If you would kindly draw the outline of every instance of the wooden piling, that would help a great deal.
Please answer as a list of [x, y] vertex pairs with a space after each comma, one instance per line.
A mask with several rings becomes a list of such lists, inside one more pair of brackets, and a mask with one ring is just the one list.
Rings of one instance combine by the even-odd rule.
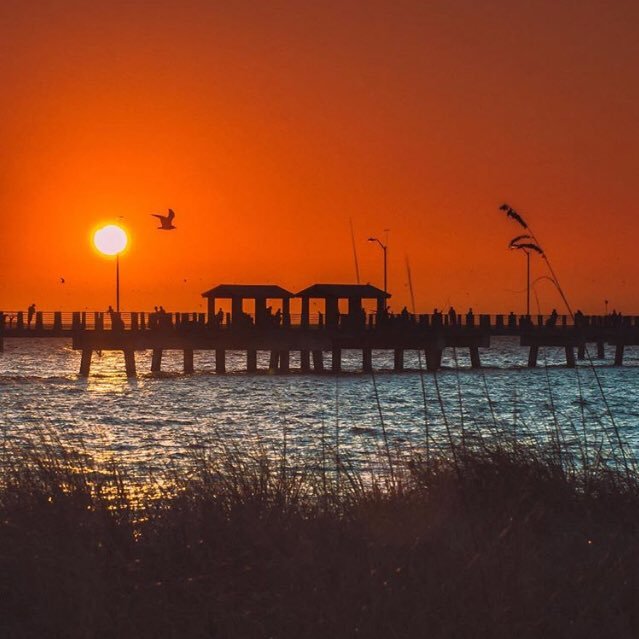
[[341, 355], [342, 353], [340, 348], [334, 347], [332, 350], [331, 368], [332, 372], [337, 373], [341, 372]]
[[216, 373], [220, 374], [224, 374], [226, 372], [226, 368], [225, 364], [226, 360], [226, 351], [223, 349], [216, 349], [215, 351], [216, 369]]
[[270, 352], [269, 370], [273, 372], [278, 370], [279, 356], [279, 351], [273, 350]]
[[575, 356], [573, 346], [567, 345], [566, 347], [565, 345], [566, 365], [569, 368], [575, 368], [576, 363], [575, 360]]
[[470, 353], [471, 366], [473, 369], [477, 369], [481, 368], [481, 363], [480, 358], [479, 347], [475, 346], [471, 346], [469, 349]]
[[124, 350], [125, 366], [126, 373], [127, 377], [136, 377], [136, 369], [135, 356], [134, 351], [130, 349]]
[[257, 372], [257, 351], [252, 349], [247, 351], [247, 372]]
[[163, 353], [163, 349], [153, 349], [152, 353], [151, 372], [161, 372], [161, 365]]
[[362, 364], [363, 372], [369, 373], [373, 371], [372, 362], [372, 348], [364, 348], [362, 351]]
[[528, 367], [532, 368], [536, 367], [538, 355], [539, 347], [535, 345], [530, 346], [528, 361]]
[[286, 350], [280, 350], [279, 353], [279, 372], [284, 373], [288, 373], [290, 369], [290, 351]]
[[441, 366], [442, 353], [442, 349], [434, 347], [430, 347], [425, 349], [425, 354], [426, 360], [427, 370], [433, 372], [437, 371]]
[[91, 362], [93, 350], [91, 349], [83, 349], [81, 353], [80, 376], [83, 377], [88, 377], [90, 373]]
[[183, 366], [185, 374], [190, 374], [194, 373], [194, 351], [191, 349], [184, 349], [183, 354], [184, 366]]
[[604, 342], [600, 341], [598, 342], [597, 343], [597, 358], [601, 359], [605, 358], [605, 349]]
[[398, 372], [404, 370], [404, 349], [394, 349], [394, 370]]
[[584, 342], [580, 343], [579, 343], [577, 351], [577, 357], [580, 361], [585, 359], [585, 350], [586, 346]]
[[324, 372], [323, 357], [323, 351], [319, 350], [313, 350], [312, 352], [313, 368], [315, 372]]
[[300, 363], [302, 372], [310, 372], [310, 350], [300, 350]]
[[616, 366], [620, 366], [623, 364], [624, 350], [624, 344], [620, 343], [616, 345], [615, 352], [615, 356], [614, 365]]

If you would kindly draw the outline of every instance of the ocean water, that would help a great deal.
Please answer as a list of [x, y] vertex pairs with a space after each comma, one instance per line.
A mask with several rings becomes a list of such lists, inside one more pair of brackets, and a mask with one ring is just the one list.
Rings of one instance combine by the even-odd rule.
[[[321, 448], [339, 443], [340, 451], [362, 464], [379, 452], [385, 433], [391, 447], [407, 451], [423, 448], [428, 433], [431, 449], [446, 445], [449, 435], [490, 438], [499, 433], [525, 440], [543, 441], [559, 428], [565, 440], [610, 449], [617, 445], [617, 432], [636, 455], [639, 450], [639, 349], [627, 348], [623, 368], [612, 367], [612, 349], [607, 347], [606, 360], [579, 361], [576, 369], [565, 369], [563, 348], [540, 349], [539, 368], [527, 369], [527, 351], [514, 338], [497, 338], [481, 354], [483, 369], [471, 370], [467, 349], [445, 350], [442, 370], [435, 375], [419, 369], [426, 364], [412, 350], [405, 353], [406, 372], [393, 373], [392, 352], [374, 352], [375, 375], [361, 373], [361, 352], [343, 352], [344, 373], [338, 375], [245, 373], [245, 353], [227, 353], [227, 375], [216, 375], [213, 352], [195, 352], [195, 375], [183, 375], [181, 352], [165, 352], [162, 374], [150, 374], [150, 352], [136, 353], [138, 378], [126, 379], [122, 353], [106, 352], [94, 358], [89, 379], [78, 378], [80, 356], [65, 339], [5, 339], [5, 352], [0, 354], [0, 423], [5, 441], [16, 442], [50, 432], [67, 444], [82, 445], [97, 456], [115, 456], [133, 469], [158, 470], [189, 458], [194, 448], [212, 445], [260, 446], [295, 457], [316, 455]], [[268, 368], [268, 353], [259, 353], [258, 367]], [[292, 354], [291, 368], [299, 366], [297, 354]]]

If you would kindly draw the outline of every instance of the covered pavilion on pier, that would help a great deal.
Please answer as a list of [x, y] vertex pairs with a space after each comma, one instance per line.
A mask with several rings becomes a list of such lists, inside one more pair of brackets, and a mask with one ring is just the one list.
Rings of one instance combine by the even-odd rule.
[[217, 322], [215, 308], [218, 299], [231, 299], [230, 325], [235, 326], [241, 326], [247, 320], [243, 308], [244, 299], [253, 300], [255, 304], [255, 326], [260, 327], [268, 327], [270, 319], [267, 312], [267, 300], [281, 300], [282, 308], [282, 325], [286, 326], [290, 325], [290, 299], [295, 296], [289, 291], [277, 285], [251, 285], [221, 284], [201, 294], [207, 300], [208, 322], [211, 327]]
[[301, 298], [301, 323], [304, 328], [310, 325], [310, 299], [322, 299], [325, 305], [326, 327], [336, 328], [339, 324], [339, 303], [340, 299], [348, 300], [348, 311], [347, 316], [349, 325], [353, 327], [365, 325], [365, 312], [362, 301], [366, 299], [375, 299], [377, 303], [376, 314], [379, 319], [385, 312], [387, 299], [392, 296], [380, 289], [368, 284], [315, 284], [297, 293], [295, 297]]

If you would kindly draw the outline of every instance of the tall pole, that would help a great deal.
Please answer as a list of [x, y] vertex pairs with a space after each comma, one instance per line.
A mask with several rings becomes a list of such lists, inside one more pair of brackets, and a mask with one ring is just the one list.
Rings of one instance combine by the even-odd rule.
[[383, 251], [383, 255], [384, 275], [384, 293], [387, 294], [387, 245], [382, 245]]
[[383, 275], [384, 279], [384, 293], [387, 294], [387, 248], [388, 248], [387, 244], [382, 243], [378, 238], [374, 237], [370, 237], [367, 241], [377, 243], [383, 251], [383, 267], [384, 271]]
[[530, 252], [525, 250], [527, 261], [527, 317], [530, 317]]
[[119, 256], [119, 252], [116, 256], [116, 311], [119, 315], [120, 311], [120, 275]]

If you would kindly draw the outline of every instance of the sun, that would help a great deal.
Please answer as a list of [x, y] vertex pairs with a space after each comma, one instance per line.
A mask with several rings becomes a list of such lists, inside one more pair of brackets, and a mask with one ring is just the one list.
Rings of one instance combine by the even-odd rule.
[[128, 240], [126, 232], [119, 226], [111, 224], [98, 229], [95, 233], [93, 238], [94, 244], [98, 251], [106, 255], [117, 255], [123, 251], [127, 246]]

